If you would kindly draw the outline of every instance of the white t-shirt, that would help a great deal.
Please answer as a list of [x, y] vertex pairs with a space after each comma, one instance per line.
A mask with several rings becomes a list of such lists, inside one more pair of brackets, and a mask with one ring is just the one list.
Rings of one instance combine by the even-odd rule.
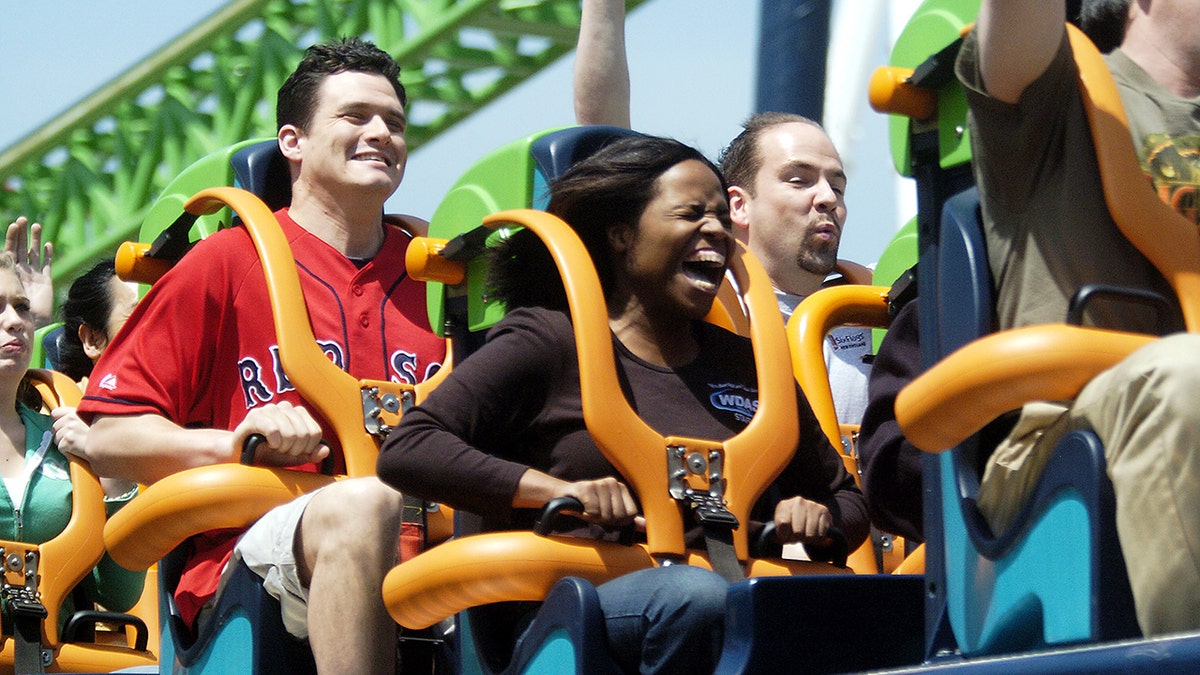
[[[870, 371], [871, 333], [870, 328], [852, 327], [837, 327], [826, 335], [824, 346], [825, 363], [839, 424], [860, 424], [867, 405], [867, 384]], [[804, 297], [776, 290], [779, 307], [786, 321], [790, 318], [795, 308]]]

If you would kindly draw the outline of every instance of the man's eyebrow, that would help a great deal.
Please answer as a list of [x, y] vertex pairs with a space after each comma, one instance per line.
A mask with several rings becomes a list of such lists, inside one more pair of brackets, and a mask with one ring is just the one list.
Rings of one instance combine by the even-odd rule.
[[[813, 163], [801, 160], [796, 160], [786, 163], [783, 167], [783, 172], [800, 170], [807, 171], [820, 172], [823, 170]], [[843, 168], [831, 172], [832, 177], [843, 181], [847, 181], [847, 175]]]
[[[376, 110], [377, 106], [371, 103], [363, 101], [349, 101], [342, 105], [339, 112], [363, 112]], [[383, 110], [378, 113], [382, 116], [407, 121], [407, 116], [404, 108], [388, 108]]]

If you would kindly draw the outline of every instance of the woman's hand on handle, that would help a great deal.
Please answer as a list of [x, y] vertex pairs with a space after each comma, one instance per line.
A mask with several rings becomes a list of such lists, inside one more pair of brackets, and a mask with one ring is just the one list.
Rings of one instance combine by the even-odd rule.
[[827, 507], [819, 503], [796, 496], [782, 501], [777, 504], [774, 517], [776, 528], [776, 538], [782, 543], [818, 543], [823, 542], [833, 525], [832, 515]]
[[607, 525], [623, 526], [633, 522], [638, 515], [638, 507], [628, 487], [613, 477], [571, 482], [565, 481], [530, 468], [522, 476], [512, 503], [515, 508], [539, 508], [556, 497], [573, 497], [583, 504], [584, 512], [578, 515], [585, 520]]

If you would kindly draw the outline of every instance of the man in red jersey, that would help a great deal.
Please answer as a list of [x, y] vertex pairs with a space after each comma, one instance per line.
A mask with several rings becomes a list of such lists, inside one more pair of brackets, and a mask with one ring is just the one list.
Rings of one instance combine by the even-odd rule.
[[[229, 228], [204, 239], [151, 289], [98, 364], [79, 412], [92, 423], [85, 454], [98, 472], [149, 483], [186, 468], [236, 461], [247, 436], [257, 433], [267, 437], [257, 461], [265, 465], [312, 468], [331, 452], [340, 461], [340, 450], [323, 444], [325, 422], [314, 418], [281, 370], [262, 267], [245, 228]], [[291, 169], [292, 205], [275, 213], [294, 254], [315, 336], [332, 360], [357, 378], [418, 382], [435, 372], [445, 356], [444, 342], [431, 333], [426, 313], [424, 285], [407, 277], [403, 257], [411, 237], [382, 219], [384, 203], [402, 181], [406, 160], [406, 97], [394, 59], [369, 43], [350, 39], [311, 48], [277, 94], [278, 144]], [[281, 601], [284, 624], [296, 637], [308, 637], [320, 672], [390, 672], [395, 656], [394, 624], [386, 613], [380, 592], [383, 576], [395, 562], [403, 496], [371, 477], [339, 482], [273, 510], [245, 532], [221, 531], [198, 536], [175, 597], [186, 620], [192, 621], [213, 603], [233, 555], [263, 577], [265, 589]]]

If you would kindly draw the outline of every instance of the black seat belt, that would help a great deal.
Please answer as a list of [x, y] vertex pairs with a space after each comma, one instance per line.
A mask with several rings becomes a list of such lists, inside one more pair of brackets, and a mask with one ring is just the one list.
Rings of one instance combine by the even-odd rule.
[[[684, 446], [669, 446], [667, 463], [669, 491], [673, 499], [687, 504], [700, 522], [713, 571], [732, 583], [745, 578], [744, 569], [733, 545], [733, 531], [740, 525], [737, 517], [726, 508], [724, 496], [723, 455], [719, 452], [688, 451]], [[693, 488], [686, 479], [689, 474], [703, 477], [709, 485], [707, 490]]]
[[[37, 586], [38, 553], [30, 550], [23, 555], [17, 552], [8, 552], [0, 548], [0, 558], [3, 562], [4, 570], [3, 578], [0, 582], [0, 596], [10, 611], [14, 626], [14, 672], [24, 675], [30, 673], [40, 674], [45, 672], [48, 657], [44, 661], [42, 643], [42, 623], [48, 615], [46, 608], [40, 601]], [[8, 573], [24, 575], [24, 584], [11, 584], [7, 578]]]

